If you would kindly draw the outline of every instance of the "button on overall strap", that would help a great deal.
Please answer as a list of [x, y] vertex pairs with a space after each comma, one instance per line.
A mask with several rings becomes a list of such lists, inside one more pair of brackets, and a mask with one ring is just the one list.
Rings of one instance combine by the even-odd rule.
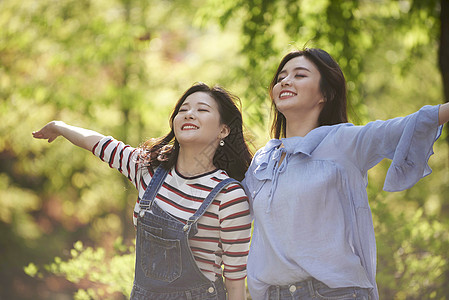
[[166, 169], [161, 166], [159, 166], [155, 171], [150, 182], [147, 187], [140, 203], [141, 210], [144, 209], [144, 210], [151, 209], [152, 204], [156, 195], [163, 183], [168, 173]]
[[235, 183], [240, 184], [238, 181], [232, 178], [227, 178], [216, 185], [208, 195], [203, 202], [196, 212], [188, 219], [186, 224], [183, 228], [184, 232], [188, 231], [192, 225], [196, 223], [201, 216], [202, 216], [218, 194], [222, 190], [229, 184], [231, 183]]

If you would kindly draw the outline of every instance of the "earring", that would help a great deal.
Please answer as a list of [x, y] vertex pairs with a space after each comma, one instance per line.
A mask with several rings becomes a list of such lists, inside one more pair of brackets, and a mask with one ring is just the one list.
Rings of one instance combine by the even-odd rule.
[[222, 148], [223, 147], [225, 143], [224, 140], [220, 140], [219, 144]]

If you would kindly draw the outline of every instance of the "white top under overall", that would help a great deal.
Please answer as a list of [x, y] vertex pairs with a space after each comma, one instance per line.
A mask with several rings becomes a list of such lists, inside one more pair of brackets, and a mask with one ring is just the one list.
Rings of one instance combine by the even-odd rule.
[[[371, 213], [366, 190], [367, 183], [367, 171], [385, 158], [393, 159], [384, 184], [385, 191], [397, 191], [410, 188], [421, 178], [432, 172], [426, 162], [433, 153], [433, 143], [440, 136], [442, 126], [438, 126], [438, 106], [426, 106], [417, 112], [404, 118], [397, 118], [386, 121], [375, 121], [363, 126], [355, 126], [348, 123], [315, 128], [304, 137], [294, 137], [268, 141], [266, 146], [257, 152], [247, 173], [244, 182], [249, 196], [254, 222], [254, 229], [248, 262], [248, 284], [252, 298], [256, 300], [267, 298], [267, 288], [271, 285], [287, 285], [313, 277], [332, 288], [355, 286], [365, 288], [372, 288], [373, 299], [379, 299], [375, 280], [376, 268], [376, 245]], [[278, 166], [282, 153], [286, 154], [282, 163]]]

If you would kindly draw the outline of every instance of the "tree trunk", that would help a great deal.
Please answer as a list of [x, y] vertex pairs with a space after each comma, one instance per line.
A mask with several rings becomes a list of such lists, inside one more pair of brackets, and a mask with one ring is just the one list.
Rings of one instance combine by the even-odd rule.
[[[444, 97], [446, 102], [449, 102], [449, 0], [441, 0], [441, 12], [440, 16], [441, 26], [440, 45], [439, 50], [439, 67], [442, 75], [443, 91]], [[448, 144], [449, 142], [449, 133], [446, 137]]]
[[[439, 66], [441, 73], [442, 77], [443, 91], [445, 102], [449, 102], [449, 0], [441, 0], [441, 10], [440, 15], [441, 27], [439, 53]], [[443, 200], [441, 211], [442, 218], [446, 219], [449, 214], [449, 202]], [[445, 278], [444, 281], [449, 281], [449, 268], [446, 268], [446, 270], [442, 276]], [[449, 144], [449, 128], [446, 124], [446, 129], [447, 133], [446, 138], [447, 143]], [[447, 284], [443, 291], [444, 294], [449, 295], [449, 287]]]

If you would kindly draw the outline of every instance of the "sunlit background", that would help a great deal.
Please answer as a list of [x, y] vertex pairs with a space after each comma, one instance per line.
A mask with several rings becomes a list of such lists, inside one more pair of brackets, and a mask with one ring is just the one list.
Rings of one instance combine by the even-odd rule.
[[[89, 153], [60, 138], [52, 144], [32, 139], [31, 132], [55, 119], [110, 135], [136, 147], [148, 138], [161, 136], [168, 131], [168, 118], [174, 103], [195, 81], [221, 85], [241, 97], [248, 139], [254, 151], [269, 140], [270, 106], [267, 88], [279, 61], [287, 51], [306, 46], [326, 49], [340, 63], [348, 82], [351, 121], [358, 124], [410, 114], [426, 104], [438, 104], [449, 98], [444, 96], [441, 75], [444, 71], [438, 64], [442, 19], [448, 18], [448, 0], [362, 0], [358, 1], [302, 0], [211, 0], [207, 1], [165, 0], [1, 0], [0, 8], [0, 299], [126, 299], [131, 291], [134, 263], [134, 230], [131, 217], [137, 194], [128, 180]], [[429, 161], [434, 173], [406, 192], [388, 193], [381, 191], [389, 162], [383, 162], [370, 172], [369, 197], [374, 217], [378, 249], [378, 282], [381, 299], [449, 299], [449, 156], [445, 132], [435, 146], [435, 154]]]

